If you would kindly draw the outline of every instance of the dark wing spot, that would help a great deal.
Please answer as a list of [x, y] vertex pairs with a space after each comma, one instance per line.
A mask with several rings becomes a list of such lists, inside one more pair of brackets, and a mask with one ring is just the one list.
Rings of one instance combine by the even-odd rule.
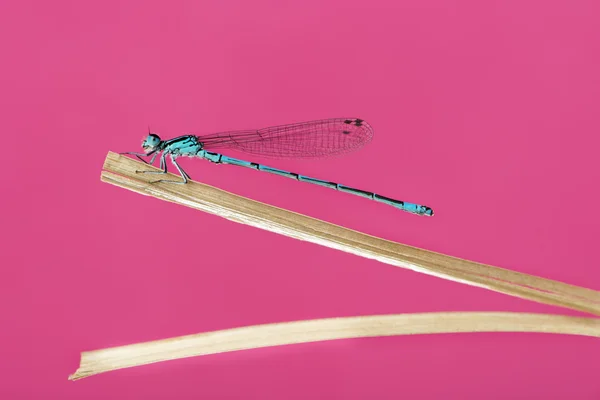
[[346, 134], [350, 134], [350, 131], [345, 131], [345, 130], [341, 133]]
[[358, 127], [362, 126], [362, 124], [363, 120], [359, 119], [356, 119], [355, 121], [355, 125]]
[[351, 124], [352, 122], [352, 120], [345, 120], [344, 123], [347, 124]]

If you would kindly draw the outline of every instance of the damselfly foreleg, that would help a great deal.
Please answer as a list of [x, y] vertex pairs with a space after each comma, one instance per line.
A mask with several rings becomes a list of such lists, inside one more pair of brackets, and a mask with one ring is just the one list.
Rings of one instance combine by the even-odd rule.
[[[139, 160], [147, 164], [152, 165], [154, 162], [158, 153], [154, 151], [153, 152], [147, 153], [127, 152], [123, 152], [118, 154], [125, 155], [132, 155], [136, 156]], [[147, 156], [151, 155], [153, 154], [152, 158], [151, 158], [150, 162], [147, 162], [144, 158], [143, 160], [142, 156]]]

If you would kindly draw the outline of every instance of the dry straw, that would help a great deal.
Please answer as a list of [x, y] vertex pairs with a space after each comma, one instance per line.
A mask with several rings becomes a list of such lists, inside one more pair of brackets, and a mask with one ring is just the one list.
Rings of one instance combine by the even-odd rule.
[[[155, 168], [109, 151], [100, 180], [136, 192], [217, 215], [230, 220], [347, 252], [399, 267], [538, 302], [596, 315], [600, 315], [600, 292], [547, 279], [445, 255], [378, 238], [333, 224], [242, 197], [211, 186], [191, 181], [187, 185], [149, 184], [157, 176], [137, 174], [135, 170]], [[539, 332], [595, 336], [600, 336], [600, 321], [594, 318], [580, 318], [552, 315], [483, 312], [479, 313], [439, 313], [339, 318], [254, 326], [200, 334], [82, 353], [81, 367], [69, 379], [76, 379], [107, 371], [173, 359], [245, 349], [334, 339], [414, 334], [462, 332]]]

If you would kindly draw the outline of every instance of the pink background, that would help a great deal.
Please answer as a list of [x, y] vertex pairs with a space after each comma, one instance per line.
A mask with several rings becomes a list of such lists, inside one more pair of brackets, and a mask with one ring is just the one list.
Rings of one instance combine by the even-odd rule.
[[270, 161], [270, 165], [429, 205], [437, 211], [434, 219], [419, 218], [361, 198], [249, 170], [186, 159], [181, 163], [194, 178], [226, 190], [392, 240], [599, 290], [600, 278], [596, 251], [600, 228], [599, 117], [600, 5], [598, 1], [236, 1], [5, 1], [0, 2], [1, 103], [3, 188], [1, 203], [2, 276], [0, 280], [0, 399], [309, 398], [382, 399], [391, 398], [600, 398], [598, 339], [539, 334], [463, 334], [336, 341], [215, 355], [119, 371], [76, 382], [66, 380], [77, 367], [80, 351], [253, 324], [326, 317], [409, 312], [488, 310], [565, 313], [569, 312], [423, 275], [227, 221], [217, 217], [142, 196], [100, 182], [99, 177], [106, 151], [137, 151], [148, 126], [165, 136], [253, 128], [328, 117], [361, 117], [375, 127], [374, 142], [358, 153], [326, 161]]

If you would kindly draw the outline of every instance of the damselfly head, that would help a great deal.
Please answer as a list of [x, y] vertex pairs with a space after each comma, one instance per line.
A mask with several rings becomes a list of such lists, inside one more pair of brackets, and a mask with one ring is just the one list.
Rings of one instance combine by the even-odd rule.
[[150, 151], [154, 150], [160, 145], [161, 141], [160, 137], [155, 134], [151, 133], [143, 140], [142, 144], [142, 148], [146, 151]]

